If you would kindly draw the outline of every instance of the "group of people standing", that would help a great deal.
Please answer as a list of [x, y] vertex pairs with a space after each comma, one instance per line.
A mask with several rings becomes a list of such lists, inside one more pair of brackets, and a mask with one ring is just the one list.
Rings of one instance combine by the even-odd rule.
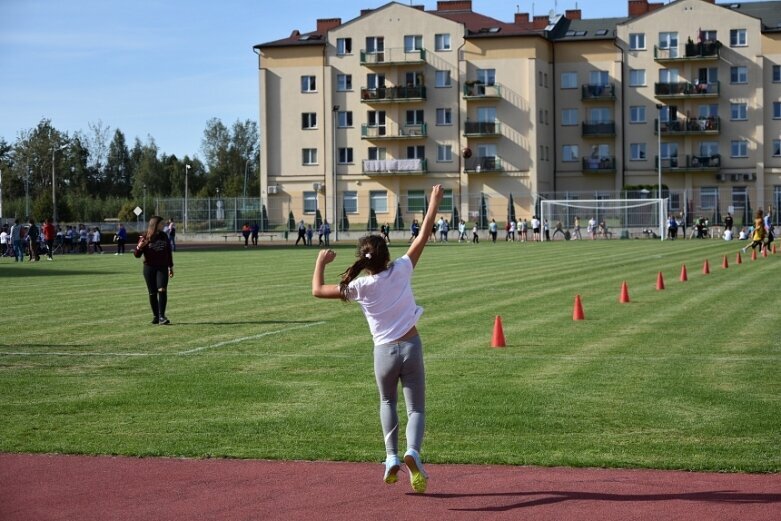
[[[314, 229], [311, 224], [307, 226], [302, 219], [298, 225], [298, 235], [295, 244], [296, 245], [303, 241], [303, 246], [311, 246], [314, 233]], [[318, 229], [319, 243], [320, 246], [330, 246], [330, 241], [331, 228], [328, 221], [323, 221]]]
[[41, 253], [46, 253], [46, 260], [53, 260], [53, 253], [57, 232], [51, 219], [46, 219], [42, 226], [37, 226], [33, 218], [29, 218], [27, 223], [22, 223], [16, 218], [11, 226], [4, 225], [0, 231], [0, 255], [9, 257], [13, 256], [15, 262], [24, 262], [25, 256], [29, 257], [27, 262], [36, 262], [40, 260]]

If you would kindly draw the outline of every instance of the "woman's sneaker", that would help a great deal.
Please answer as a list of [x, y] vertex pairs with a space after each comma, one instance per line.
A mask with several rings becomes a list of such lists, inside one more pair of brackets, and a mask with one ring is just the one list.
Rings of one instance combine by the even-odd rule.
[[162, 325], [170, 325], [171, 323], [169, 319], [164, 316], [161, 316], [159, 319], [159, 324]]
[[418, 493], [423, 493], [426, 491], [428, 475], [425, 471], [418, 452], [410, 448], [404, 455], [404, 460], [409, 472], [411, 485], [414, 491]]
[[396, 455], [386, 457], [385, 465], [384, 482], [387, 484], [393, 484], [397, 482], [398, 478], [397, 474], [400, 468], [400, 461]]

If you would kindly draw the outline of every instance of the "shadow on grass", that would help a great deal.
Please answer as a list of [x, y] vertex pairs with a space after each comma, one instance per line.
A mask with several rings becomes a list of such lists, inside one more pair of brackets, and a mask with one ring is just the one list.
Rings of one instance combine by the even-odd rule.
[[[566, 491], [518, 492], [478, 494], [428, 494], [424, 497], [439, 499], [495, 497], [527, 497], [529, 500], [506, 505], [477, 508], [466, 508], [452, 509], [457, 511], [492, 512], [501, 512], [524, 508], [555, 504], [567, 501], [595, 501], [637, 503], [644, 502], [683, 501], [736, 504], [769, 504], [781, 502], [781, 493], [747, 493], [730, 490], [684, 493], [656, 494], [619, 494]], [[415, 494], [409, 493], [413, 497]]]
[[16, 278], [39, 277], [47, 277], [76, 276], [92, 275], [97, 276], [114, 275], [119, 272], [99, 270], [79, 270], [53, 269], [43, 268], [36, 266], [28, 270], [0, 270], [0, 278]]
[[280, 320], [269, 320], [265, 321], [261, 320], [248, 320], [244, 321], [177, 321], [175, 325], [211, 325], [215, 326], [226, 325], [230, 326], [237, 325], [279, 325], [302, 324], [310, 324], [314, 321]]

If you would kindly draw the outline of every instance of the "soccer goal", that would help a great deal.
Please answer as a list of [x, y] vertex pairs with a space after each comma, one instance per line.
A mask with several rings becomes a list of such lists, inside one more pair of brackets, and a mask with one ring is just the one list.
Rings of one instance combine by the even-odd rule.
[[[601, 199], [591, 200], [570, 199], [566, 200], [541, 200], [540, 219], [544, 224], [547, 219], [552, 240], [562, 238], [625, 238], [638, 237], [664, 239], [667, 220], [668, 199]], [[581, 237], [577, 236], [575, 225], [578, 217]], [[593, 222], [593, 231], [589, 226]]]

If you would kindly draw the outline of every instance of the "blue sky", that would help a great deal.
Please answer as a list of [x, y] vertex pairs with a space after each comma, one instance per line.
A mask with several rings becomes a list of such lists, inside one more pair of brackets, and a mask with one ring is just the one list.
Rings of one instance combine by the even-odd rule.
[[[361, 9], [383, 6], [388, 1], [366, 0], [287, 0], [280, 4], [267, 0], [131, 0], [0, 0], [0, 136], [13, 144], [20, 130], [34, 128], [43, 117], [51, 119], [55, 127], [72, 135], [76, 131], [88, 132], [88, 124], [100, 121], [110, 128], [124, 131], [129, 147], [137, 136], [144, 142], [149, 134], [166, 154], [201, 156], [201, 140], [207, 119], [218, 117], [227, 125], [239, 119], [258, 119], [257, 59], [251, 46], [288, 36], [294, 28], [306, 33], [315, 29], [317, 18], [341, 18], [345, 22], [358, 16]], [[504, 21], [511, 21], [516, 10], [542, 15], [555, 7], [558, 12], [574, 8], [576, 1], [537, 0], [533, 2], [473, 0], [473, 10]], [[627, 0], [579, 0], [584, 18], [626, 16]], [[434, 10], [436, 0], [412, 1]]]

